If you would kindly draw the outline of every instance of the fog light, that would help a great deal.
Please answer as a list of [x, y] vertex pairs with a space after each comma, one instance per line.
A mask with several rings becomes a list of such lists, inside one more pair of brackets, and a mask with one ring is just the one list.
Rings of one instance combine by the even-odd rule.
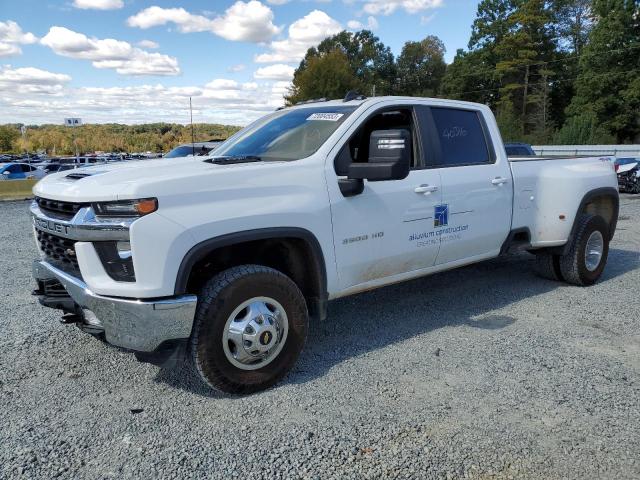
[[131, 258], [131, 247], [130, 242], [123, 241], [119, 241], [118, 243], [117, 241], [116, 247], [118, 254], [121, 259], [127, 259]]
[[101, 260], [107, 274], [113, 279], [117, 281], [131, 282], [135, 282], [135, 275], [131, 252], [130, 242], [124, 241], [120, 242], [112, 241], [94, 242], [94, 247], [98, 255]]

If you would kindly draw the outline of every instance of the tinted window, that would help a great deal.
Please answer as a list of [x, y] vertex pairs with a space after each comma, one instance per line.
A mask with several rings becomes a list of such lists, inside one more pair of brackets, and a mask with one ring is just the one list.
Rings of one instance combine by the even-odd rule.
[[442, 160], [443, 165], [457, 165], [490, 163], [491, 161], [482, 124], [477, 112], [457, 109], [439, 108], [432, 108], [432, 113], [438, 138], [441, 146]]
[[195, 151], [195, 155], [205, 155], [213, 149], [203, 146], [195, 146], [189, 145], [187, 146], [183, 145], [175, 148], [166, 154], [163, 158], [176, 158], [181, 157], [192, 156]]
[[509, 146], [505, 147], [507, 155], [510, 156], [530, 156], [531, 152], [526, 148], [521, 146]]
[[626, 165], [628, 164], [640, 162], [640, 158], [636, 159], [637, 158], [619, 158], [615, 160], [615, 164], [620, 165]]
[[17, 165], [13, 164], [15, 165], [11, 165], [6, 169], [12, 174], [23, 173], [23, 171], [20, 165]]

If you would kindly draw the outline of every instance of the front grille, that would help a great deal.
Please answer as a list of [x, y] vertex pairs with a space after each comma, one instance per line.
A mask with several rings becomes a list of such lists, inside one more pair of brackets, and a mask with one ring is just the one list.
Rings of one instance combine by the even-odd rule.
[[41, 231], [36, 229], [36, 236], [42, 251], [48, 260], [55, 266], [66, 272], [79, 276], [79, 266], [77, 260], [75, 249], [75, 241], [64, 238]]
[[60, 219], [70, 220], [80, 209], [88, 205], [89, 204], [70, 202], [66, 202], [36, 197], [36, 202], [41, 210], [52, 217]]

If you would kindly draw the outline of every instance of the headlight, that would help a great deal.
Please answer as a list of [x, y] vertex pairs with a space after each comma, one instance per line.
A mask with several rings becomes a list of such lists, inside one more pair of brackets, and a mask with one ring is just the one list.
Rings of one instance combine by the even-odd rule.
[[137, 217], [149, 214], [155, 212], [158, 207], [158, 202], [156, 198], [146, 198], [144, 199], [93, 203], [92, 205], [96, 215], [99, 216], [122, 217]]

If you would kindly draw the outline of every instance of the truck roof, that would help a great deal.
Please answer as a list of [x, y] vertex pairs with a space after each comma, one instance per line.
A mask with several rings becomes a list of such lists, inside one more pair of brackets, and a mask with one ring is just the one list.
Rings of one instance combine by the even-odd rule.
[[323, 100], [303, 102], [289, 107], [284, 107], [287, 109], [295, 109], [322, 105], [323, 106], [359, 106], [367, 104], [374, 104], [390, 100], [411, 103], [420, 100], [426, 100], [438, 103], [454, 104], [457, 105], [477, 108], [481, 104], [457, 100], [428, 97], [394, 96], [377, 96], [375, 97], [367, 97], [360, 99], [356, 99], [345, 101], [343, 99]]

